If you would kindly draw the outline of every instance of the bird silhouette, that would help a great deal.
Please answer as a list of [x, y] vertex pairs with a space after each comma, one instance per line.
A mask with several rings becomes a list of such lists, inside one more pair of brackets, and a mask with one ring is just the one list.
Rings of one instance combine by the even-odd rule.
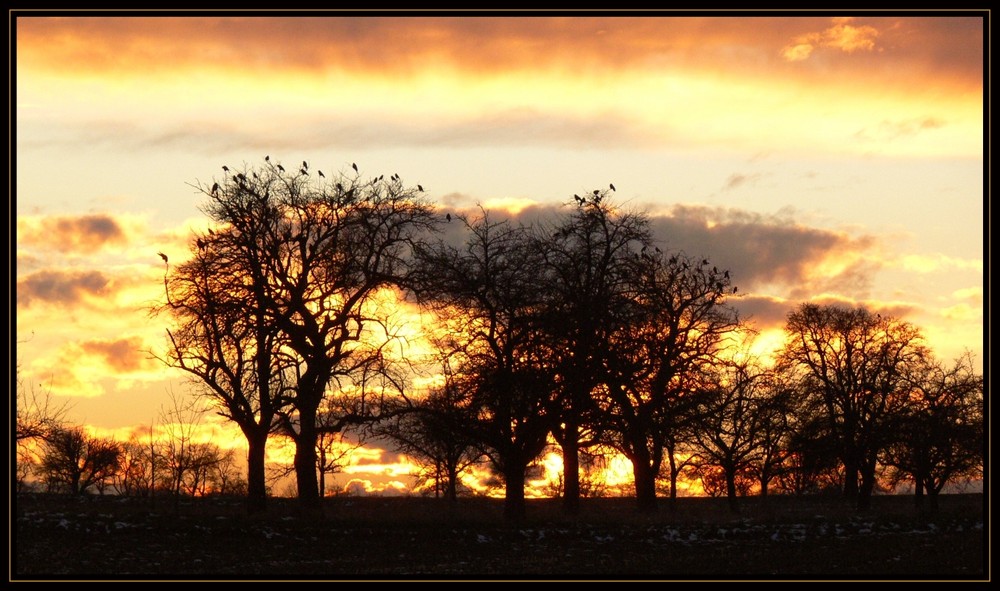
[[280, 172], [285, 172], [285, 170], [282, 165], [278, 164], [277, 167]]
[[303, 161], [302, 165], [303, 169], [308, 169], [308, 165], [306, 161]]
[[241, 181], [245, 181], [246, 179], [245, 175], [241, 173], [238, 173], [236, 176], [237, 179]]
[[211, 190], [212, 194], [214, 194], [218, 192], [219, 188], [219, 184], [217, 183], [218, 182], [214, 183]]
[[352, 163], [352, 167], [356, 173], [357, 171], [358, 173], [358, 168], [356, 164], [357, 163]]
[[269, 155], [266, 155], [265, 157], [265, 161], [268, 162], [269, 162]]
[[595, 196], [599, 195], [599, 190], [594, 189], [593, 193]]
[[616, 191], [616, 189], [613, 183], [612, 183], [608, 185], [611, 187], [609, 188], [613, 191]]
[[308, 173], [305, 168], [300, 168], [300, 171], [299, 171], [301, 175], [308, 175]]
[[318, 176], [322, 178], [325, 178], [325, 176], [321, 170], [318, 170]]
[[168, 257], [162, 252], [158, 252], [157, 254], [162, 258], [165, 263], [168, 263]]
[[423, 189], [422, 185], [419, 184], [417, 185], [418, 191], [422, 192], [424, 191], [424, 187]]
[[736, 294], [738, 290], [738, 287], [734, 286], [732, 292], [734, 294]]
[[210, 228], [209, 227], [207, 231], [210, 236], [214, 236], [214, 234], [213, 230]]
[[204, 249], [206, 245], [203, 239], [201, 238], [197, 238], [196, 241], [197, 245], [200, 250]]
[[223, 165], [222, 168], [224, 172], [229, 172], [229, 168], [227, 166]]
[[449, 222], [452, 220], [452, 217], [450, 213], [447, 213], [446, 216], [446, 221]]
[[574, 194], [574, 198], [577, 202], [577, 203], [582, 205], [585, 201], [584, 199], [577, 194]]

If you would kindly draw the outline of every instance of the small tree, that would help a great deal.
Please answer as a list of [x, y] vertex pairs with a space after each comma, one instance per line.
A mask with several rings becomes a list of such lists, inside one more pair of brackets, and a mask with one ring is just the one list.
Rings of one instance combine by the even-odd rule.
[[75, 495], [85, 494], [92, 487], [102, 487], [112, 479], [119, 469], [122, 452], [120, 445], [113, 440], [94, 437], [87, 435], [82, 428], [72, 428], [60, 427], [51, 431], [45, 439], [43, 455], [40, 470], [51, 490], [63, 490]]

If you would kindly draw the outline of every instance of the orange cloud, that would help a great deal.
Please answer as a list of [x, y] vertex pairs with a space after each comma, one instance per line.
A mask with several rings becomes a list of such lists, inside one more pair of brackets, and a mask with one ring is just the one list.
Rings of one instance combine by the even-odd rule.
[[780, 52], [786, 61], [800, 61], [808, 59], [815, 49], [825, 47], [837, 49], [846, 53], [852, 53], [856, 51], [871, 51], [875, 49], [875, 40], [879, 35], [879, 30], [869, 25], [855, 26], [851, 24], [855, 19], [851, 17], [839, 17], [832, 19], [834, 25], [821, 32], [809, 33], [795, 37], [792, 42], [784, 47]]
[[97, 251], [104, 247], [121, 245], [127, 242], [126, 234], [121, 224], [112, 216], [105, 214], [91, 214], [79, 216], [53, 216], [38, 218], [18, 218], [18, 244], [54, 250], [64, 253], [71, 252], [89, 254]]
[[100, 361], [108, 368], [115, 373], [129, 373], [149, 369], [155, 365], [145, 350], [147, 349], [141, 337], [130, 337], [112, 340], [97, 339], [83, 342], [79, 345], [82, 353]]

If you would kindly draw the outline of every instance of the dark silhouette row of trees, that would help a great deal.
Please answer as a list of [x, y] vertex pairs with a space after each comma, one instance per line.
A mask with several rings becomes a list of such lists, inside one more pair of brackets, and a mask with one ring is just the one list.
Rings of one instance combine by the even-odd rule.
[[[221, 448], [213, 443], [197, 441], [193, 437], [196, 423], [190, 421], [191, 415], [179, 416], [176, 410], [164, 414], [164, 418], [184, 419], [163, 424], [166, 432], [155, 436], [151, 427], [148, 436], [132, 435], [126, 442], [90, 434], [84, 428], [70, 424], [59, 414], [47, 414], [44, 428], [34, 428], [29, 436], [21, 427], [21, 420], [31, 418], [19, 414], [16, 485], [19, 491], [36, 490], [40, 484], [44, 491], [80, 495], [94, 493], [109, 493], [137, 497], [172, 496], [177, 503], [181, 497], [213, 495], [246, 495], [247, 488], [243, 470], [233, 450]], [[37, 409], [30, 414], [36, 418], [42, 416]]]
[[[188, 373], [221, 414], [239, 426], [248, 441], [247, 495], [251, 512], [266, 508], [265, 445], [275, 433], [294, 440], [297, 495], [304, 509], [319, 509], [323, 442], [352, 430], [392, 439], [409, 456], [422, 462], [443, 495], [455, 498], [463, 471], [484, 459], [505, 485], [505, 514], [514, 520], [525, 515], [524, 483], [530, 466], [553, 442], [560, 448], [564, 466], [561, 495], [567, 513], [579, 511], [582, 463], [592, 450], [611, 449], [632, 461], [635, 499], [640, 510], [656, 510], [658, 481], [664, 476], [673, 500], [682, 470], [697, 469], [708, 490], [724, 490], [733, 503], [752, 481], [763, 495], [773, 488], [804, 493], [828, 481], [865, 509], [881, 478], [915, 481], [918, 494], [936, 495], [945, 483], [982, 472], [983, 381], [965, 358], [949, 369], [939, 365], [913, 325], [860, 308], [803, 304], [788, 315], [786, 345], [773, 364], [753, 359], [744, 342], [752, 330], [731, 304], [738, 291], [729, 274], [704, 257], [670, 249], [652, 239], [646, 215], [616, 207], [612, 189], [576, 196], [564, 215], [527, 225], [482, 212], [476, 217], [441, 215], [419, 187], [406, 187], [397, 175], [364, 179], [358, 174], [312, 175], [305, 161], [295, 174], [267, 158], [262, 166], [229, 171], [212, 185], [200, 184], [211, 229], [192, 237], [190, 258], [173, 266], [164, 255], [166, 302], [156, 310], [172, 318], [165, 362]], [[393, 318], [394, 310], [411, 303], [435, 318], [424, 329], [434, 348], [432, 355], [413, 355]], [[411, 378], [419, 372], [440, 374], [439, 386], [415, 392]], [[460, 226], [462, 243], [447, 239], [438, 230], [446, 223]]]

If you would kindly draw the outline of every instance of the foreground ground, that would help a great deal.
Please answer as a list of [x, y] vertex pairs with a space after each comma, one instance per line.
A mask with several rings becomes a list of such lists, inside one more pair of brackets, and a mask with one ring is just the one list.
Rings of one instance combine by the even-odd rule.
[[239, 500], [197, 499], [176, 507], [168, 498], [151, 507], [147, 501], [106, 497], [80, 499], [33, 495], [13, 499], [10, 580], [89, 579], [417, 580], [422, 579], [564, 579], [697, 580], [792, 579], [988, 580], [988, 527], [984, 527], [983, 495], [945, 495], [937, 513], [915, 511], [911, 497], [876, 497], [871, 510], [860, 514], [831, 498], [792, 498], [746, 499], [739, 514], [734, 514], [718, 499], [679, 499], [673, 512], [665, 504], [654, 517], [634, 512], [630, 499], [587, 499], [576, 519], [561, 515], [557, 500], [529, 501], [527, 520], [513, 525], [502, 520], [502, 502], [489, 499], [462, 499], [455, 505], [432, 498], [328, 498], [321, 517], [301, 517], [293, 500], [273, 499], [266, 516], [247, 517]]

